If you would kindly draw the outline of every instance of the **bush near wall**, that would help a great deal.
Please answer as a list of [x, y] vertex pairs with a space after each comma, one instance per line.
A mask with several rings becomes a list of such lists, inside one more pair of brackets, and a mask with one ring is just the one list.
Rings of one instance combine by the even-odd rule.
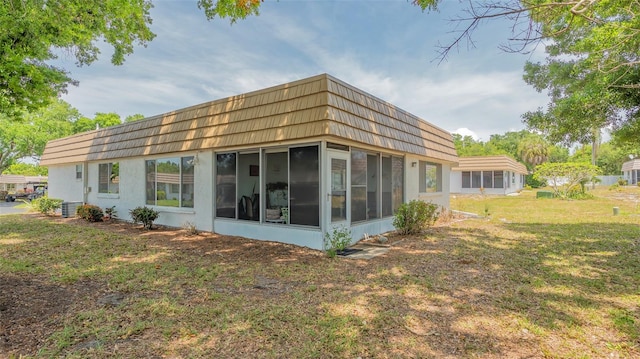
[[45, 197], [39, 197], [41, 198], [34, 199], [31, 203], [31, 207], [39, 212], [43, 214], [48, 215], [55, 214], [56, 210], [60, 209], [63, 201], [62, 199], [57, 199]]
[[439, 215], [438, 208], [436, 204], [419, 200], [413, 200], [408, 203], [403, 203], [398, 209], [393, 220], [393, 224], [399, 234], [416, 234], [430, 226], [436, 221]]
[[152, 229], [153, 221], [158, 218], [159, 212], [145, 206], [143, 207], [137, 207], [131, 211], [130, 209], [130, 214], [134, 223], [142, 223], [144, 228], [148, 229]]
[[87, 204], [76, 207], [76, 216], [86, 220], [89, 222], [99, 222], [103, 220], [104, 215], [103, 211], [100, 207], [93, 205]]

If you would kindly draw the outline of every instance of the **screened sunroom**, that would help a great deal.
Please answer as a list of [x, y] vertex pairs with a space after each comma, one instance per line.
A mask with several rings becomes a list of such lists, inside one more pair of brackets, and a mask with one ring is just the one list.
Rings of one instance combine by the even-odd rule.
[[337, 226], [349, 227], [355, 241], [366, 235], [373, 235], [393, 230], [392, 215], [402, 203], [415, 199], [430, 201], [446, 208], [448, 204], [450, 168], [458, 162], [451, 134], [409, 113], [328, 75], [324, 74], [302, 80], [206, 103], [130, 123], [89, 132], [49, 142], [40, 163], [49, 167], [49, 192], [51, 197], [115, 208], [121, 214], [144, 204], [161, 212], [156, 223], [178, 227], [188, 222], [205, 231], [290, 243], [318, 249], [324, 249], [324, 235]]

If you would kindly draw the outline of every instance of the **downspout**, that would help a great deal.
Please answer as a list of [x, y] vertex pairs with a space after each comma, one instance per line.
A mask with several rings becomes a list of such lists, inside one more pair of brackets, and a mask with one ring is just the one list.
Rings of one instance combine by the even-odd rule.
[[88, 162], [84, 162], [83, 165], [83, 204], [89, 203], [88, 202], [88, 196], [90, 189], [88, 186]]

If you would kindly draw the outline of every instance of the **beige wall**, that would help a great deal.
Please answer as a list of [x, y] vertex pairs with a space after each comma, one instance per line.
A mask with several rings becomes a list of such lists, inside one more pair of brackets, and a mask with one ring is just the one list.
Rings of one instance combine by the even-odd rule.
[[[442, 164], [442, 191], [435, 193], [419, 193], [419, 161], [425, 161], [426, 159], [413, 156], [407, 156], [405, 159], [405, 167], [406, 171], [405, 182], [405, 201], [408, 202], [414, 199], [417, 199], [434, 203], [445, 208], [449, 208], [450, 177], [451, 167], [449, 164]], [[416, 163], [416, 167], [412, 167], [412, 163]], [[433, 162], [431, 159], [429, 162]]]

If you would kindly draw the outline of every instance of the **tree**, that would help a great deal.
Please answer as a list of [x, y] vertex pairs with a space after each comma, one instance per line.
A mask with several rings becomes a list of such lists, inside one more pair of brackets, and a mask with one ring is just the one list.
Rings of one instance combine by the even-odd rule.
[[96, 113], [93, 119], [86, 117], [82, 117], [73, 122], [73, 134], [78, 133], [90, 131], [94, 130], [98, 128], [104, 128], [121, 124], [122, 122], [120, 116], [116, 113]]
[[518, 149], [518, 144], [525, 138], [532, 135], [532, 133], [526, 130], [522, 130], [517, 132], [513, 131], [507, 132], [502, 135], [498, 134], [494, 134], [490, 136], [489, 142], [493, 144], [497, 148], [515, 159], [521, 160], [520, 155]]
[[[604, 142], [599, 147], [599, 154], [596, 165], [600, 169], [602, 174], [607, 175], [620, 175], [622, 166], [623, 163], [629, 159], [627, 151], [625, 149], [616, 147], [610, 142]], [[568, 160], [572, 162], [590, 162], [592, 150], [591, 145], [583, 145], [575, 150], [573, 154]]]
[[585, 181], [590, 180], [597, 175], [600, 174], [600, 170], [595, 166], [589, 163], [551, 163], [547, 162], [536, 167], [534, 177], [540, 181], [544, 180], [552, 187], [556, 196], [564, 199], [569, 198], [572, 191], [576, 191], [579, 185]]
[[113, 113], [96, 113], [94, 119], [95, 124], [100, 128], [104, 128], [113, 126], [121, 124], [122, 122], [119, 114], [111, 112]]
[[28, 152], [26, 146], [26, 141], [21, 141], [26, 135], [26, 129], [20, 124], [14, 121], [10, 121], [5, 117], [0, 117], [0, 174], [8, 167], [15, 163], [16, 160], [22, 157]]
[[541, 137], [536, 135], [526, 136], [519, 144], [517, 149], [520, 159], [527, 165], [529, 169], [533, 169], [537, 166], [547, 161], [549, 157], [550, 149], [550, 144]]
[[48, 167], [42, 167], [37, 165], [24, 163], [14, 163], [1, 173], [8, 174], [30, 176], [48, 176]]
[[[546, 111], [540, 110], [527, 113], [523, 118], [528, 126], [541, 132], [555, 143], [591, 143], [595, 145], [597, 140], [594, 136], [600, 128], [609, 127], [620, 133], [619, 139], [633, 142], [640, 145], [640, 90], [640, 58], [637, 53], [640, 46], [640, 2], [633, 0], [571, 0], [559, 2], [552, 0], [496, 0], [484, 2], [468, 1], [468, 5], [457, 18], [453, 19], [459, 30], [453, 40], [440, 47], [440, 59], [445, 60], [450, 52], [466, 41], [467, 45], [474, 46], [472, 34], [483, 22], [495, 19], [506, 19], [512, 22], [512, 34], [502, 48], [506, 51], [526, 53], [543, 43], [548, 55], [546, 64], [527, 63], [525, 80], [539, 91], [548, 90], [552, 101]], [[201, 0], [199, 4], [210, 19], [216, 16], [229, 18], [233, 21], [259, 12], [260, 0]], [[419, 6], [424, 11], [435, 11], [442, 0], [414, 0], [413, 4]]]
[[573, 26], [559, 28], [552, 37], [553, 41], [546, 47], [547, 59], [545, 63], [526, 63], [524, 80], [540, 92], [546, 90], [550, 97], [550, 104], [546, 110], [539, 109], [524, 115], [524, 119], [529, 127], [541, 131], [555, 142], [592, 144], [595, 150], [600, 129], [607, 127], [622, 133], [625, 140], [640, 144], [640, 90], [640, 59], [637, 54], [640, 43], [640, 2], [627, 0], [612, 1], [580, 1], [582, 8], [581, 16]]
[[75, 84], [66, 70], [49, 65], [45, 62], [57, 57], [56, 52], [63, 51], [74, 56], [79, 66], [88, 65], [96, 60], [100, 51], [97, 41], [102, 40], [113, 47], [112, 63], [118, 65], [123, 63], [125, 56], [132, 53], [135, 45], [146, 45], [155, 36], [148, 27], [151, 23], [149, 12], [152, 5], [150, 0], [122, 1], [115, 0], [93, 1], [61, 0], [54, 1], [38, 0], [5, 0], [0, 5], [0, 21], [2, 28], [0, 35], [0, 114], [15, 116], [24, 110], [31, 111], [45, 106], [66, 89], [69, 84]]
[[130, 115], [125, 118], [124, 121], [126, 123], [137, 121], [145, 118], [145, 116], [141, 114], [133, 114], [135, 115]]
[[46, 107], [36, 111], [21, 114], [19, 119], [11, 118], [6, 115], [0, 115], [0, 173], [16, 162], [20, 158], [28, 156], [40, 157], [47, 142], [52, 139], [64, 137], [73, 134], [73, 122], [80, 116], [78, 111], [62, 100], [58, 100]]
[[453, 134], [454, 145], [459, 156], [465, 157], [472, 156], [477, 156], [486, 155], [487, 151], [485, 147], [485, 143], [479, 140], [475, 140], [470, 136], [463, 136], [459, 134]]
[[91, 119], [83, 116], [77, 120], [73, 123], [73, 133], [80, 133], [89, 131], [94, 130], [96, 129], [96, 125], [94, 121], [94, 120]]

